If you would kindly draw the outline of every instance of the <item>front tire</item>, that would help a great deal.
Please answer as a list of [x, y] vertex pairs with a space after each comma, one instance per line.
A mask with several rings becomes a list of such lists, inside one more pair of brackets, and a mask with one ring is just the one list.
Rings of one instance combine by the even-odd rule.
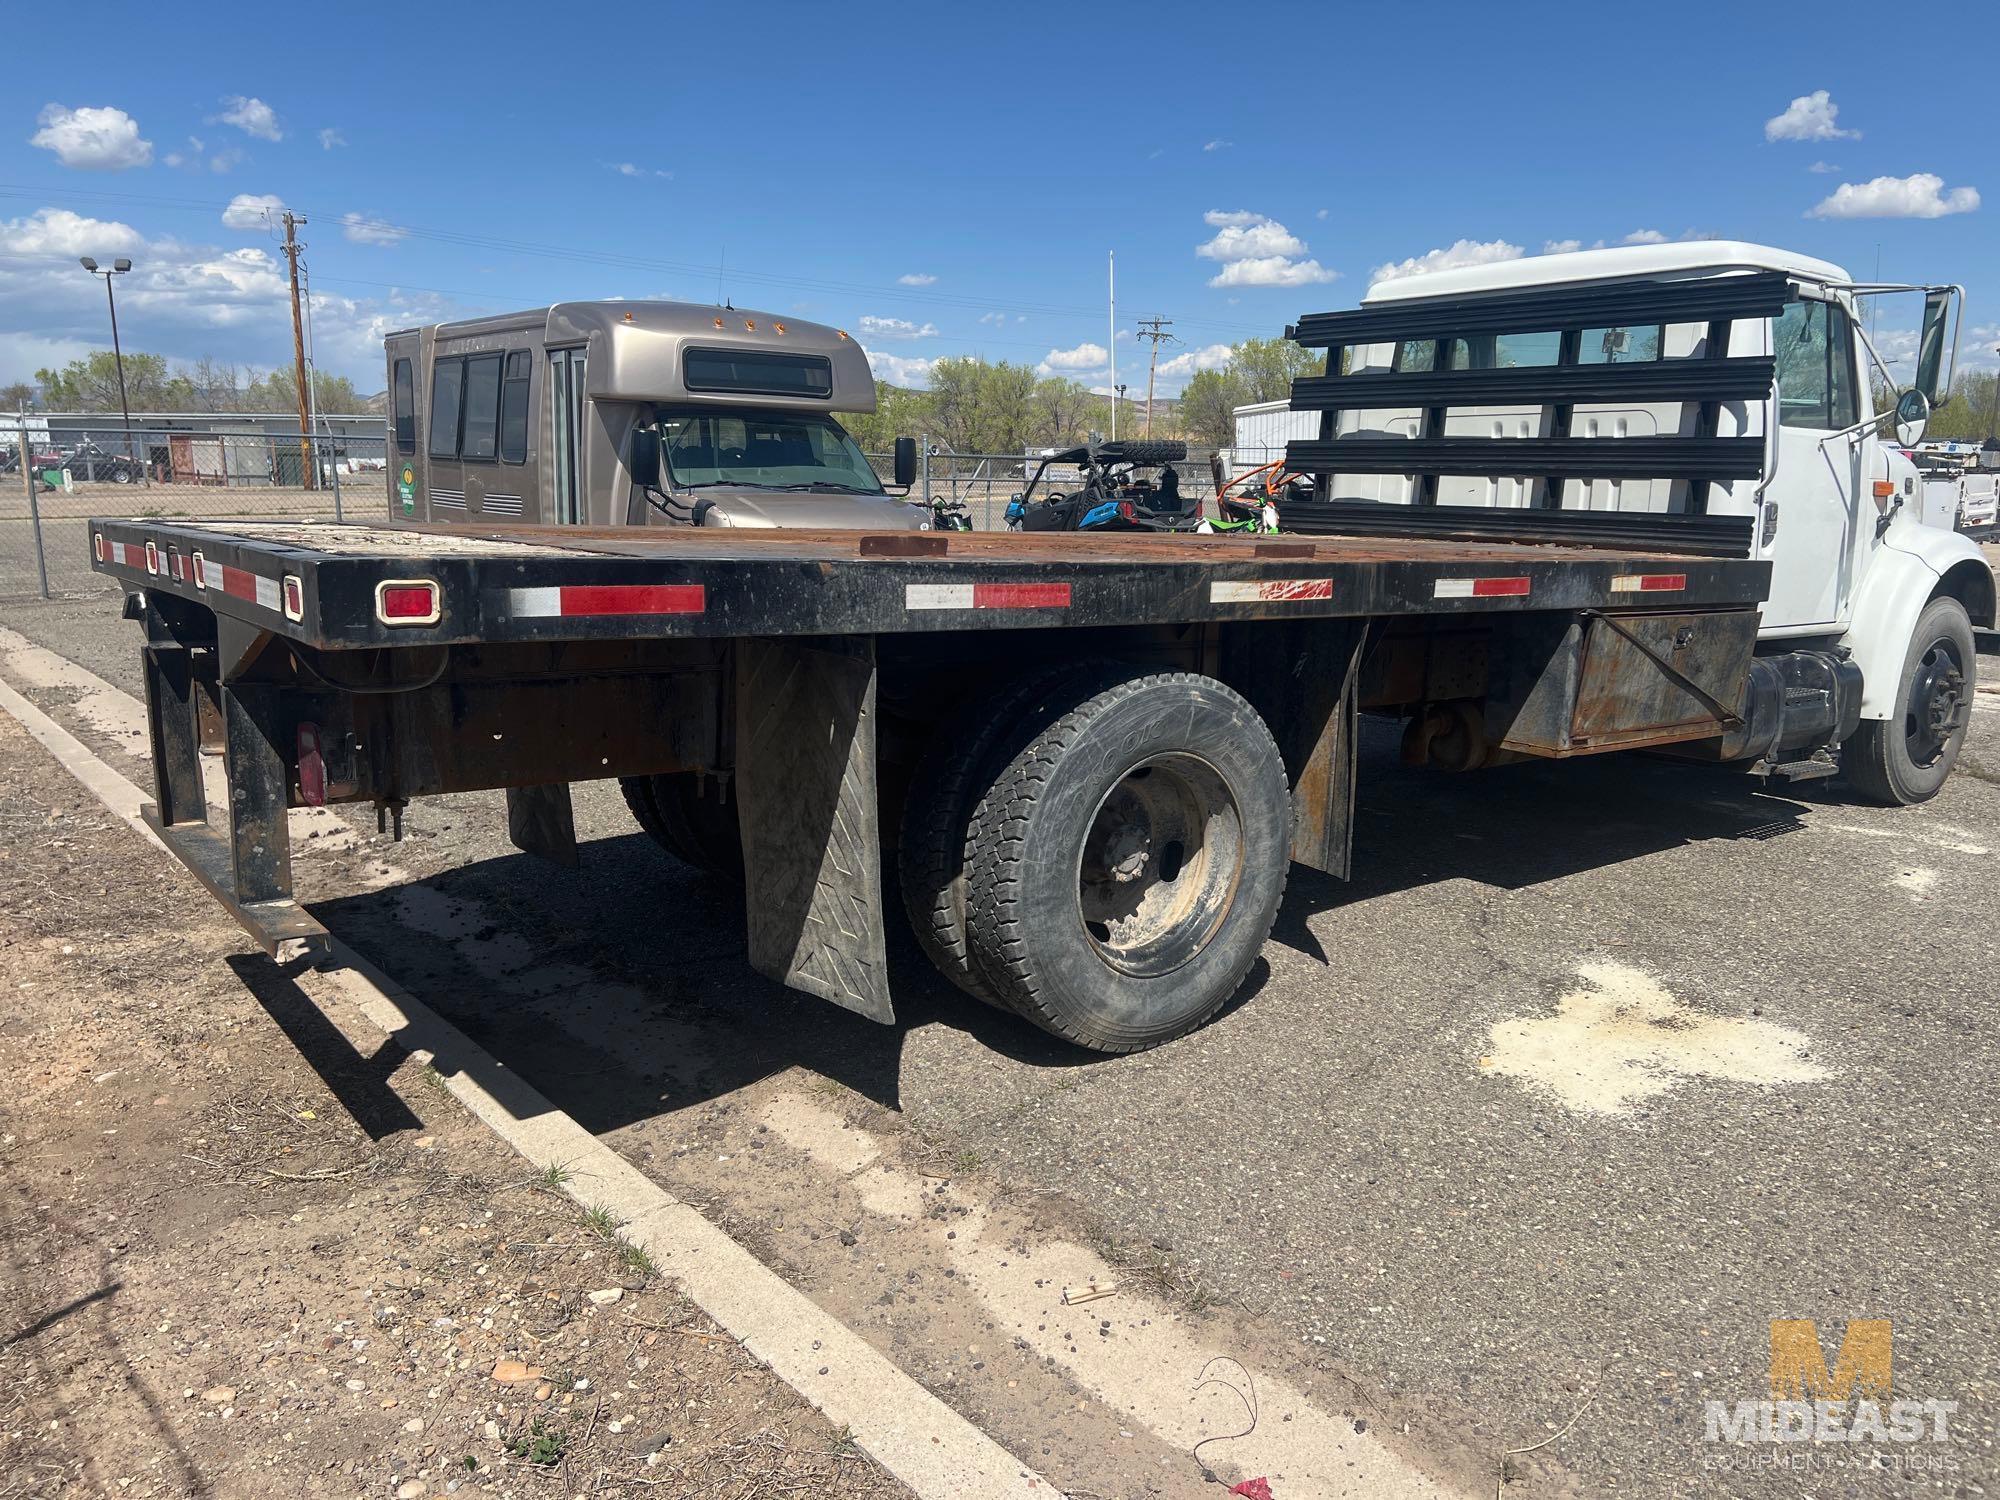
[[1963, 604], [1953, 597], [1932, 598], [1917, 620], [1898, 685], [1894, 714], [1890, 719], [1864, 721], [1842, 749], [1842, 767], [1854, 788], [1868, 799], [1887, 805], [1910, 805], [1928, 800], [1940, 790], [1956, 762], [1970, 722], [1977, 658], [1971, 623]]
[[1283, 762], [1265, 724], [1245, 700], [1217, 680], [1171, 672], [1131, 678], [1099, 690], [1033, 736], [997, 773], [973, 813], [968, 841], [967, 940], [970, 954], [992, 996], [1051, 1033], [1100, 1052], [1125, 1053], [1159, 1045], [1206, 1023], [1238, 988], [1268, 937], [1288, 878], [1292, 807]]

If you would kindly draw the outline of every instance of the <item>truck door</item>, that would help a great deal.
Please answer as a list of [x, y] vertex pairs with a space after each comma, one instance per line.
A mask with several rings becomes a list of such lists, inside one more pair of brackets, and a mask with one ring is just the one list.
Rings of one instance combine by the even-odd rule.
[[583, 417], [585, 396], [586, 349], [579, 347], [548, 351], [551, 431], [549, 477], [546, 514], [559, 524], [579, 524], [585, 520], [584, 489]]
[[1776, 476], [1765, 497], [1778, 508], [1774, 526], [1768, 514], [1758, 537], [1758, 554], [1773, 563], [1771, 592], [1762, 617], [1765, 629], [1836, 624], [1846, 603], [1853, 541], [1858, 520], [1857, 502], [1863, 441], [1855, 435], [1832, 436], [1859, 421], [1855, 342], [1846, 309], [1834, 302], [1806, 295], [1789, 304], [1773, 324], [1779, 430]]

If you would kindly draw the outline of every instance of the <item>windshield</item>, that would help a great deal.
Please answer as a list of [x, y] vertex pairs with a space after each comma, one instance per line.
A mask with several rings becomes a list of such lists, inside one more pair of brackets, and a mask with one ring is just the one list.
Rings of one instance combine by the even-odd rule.
[[878, 477], [853, 439], [831, 418], [813, 413], [681, 409], [659, 412], [664, 453], [673, 484], [682, 489], [722, 486], [779, 489], [836, 490], [877, 495], [885, 493]]

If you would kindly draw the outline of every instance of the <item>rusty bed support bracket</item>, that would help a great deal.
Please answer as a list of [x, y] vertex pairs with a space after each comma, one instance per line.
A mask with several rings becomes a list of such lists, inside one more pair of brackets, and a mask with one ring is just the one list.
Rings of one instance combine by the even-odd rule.
[[1358, 681], [1368, 637], [1367, 623], [1359, 618], [1277, 623], [1258, 631], [1242, 631], [1225, 650], [1223, 678], [1250, 701], [1265, 721], [1279, 747], [1292, 788], [1294, 816], [1291, 856], [1295, 862], [1343, 879], [1349, 878], [1358, 747]]
[[737, 643], [736, 783], [745, 869], [749, 960], [760, 973], [885, 1024], [895, 1019], [888, 987], [879, 826], [875, 711], [877, 674], [871, 637], [834, 637], [805, 642], [786, 639], [746, 639]]

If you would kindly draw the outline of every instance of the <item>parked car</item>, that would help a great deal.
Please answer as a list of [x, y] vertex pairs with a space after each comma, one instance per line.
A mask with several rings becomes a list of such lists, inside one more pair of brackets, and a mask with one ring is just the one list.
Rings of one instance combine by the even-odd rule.
[[92, 441], [86, 441], [76, 448], [64, 461], [62, 466], [69, 471], [74, 482], [98, 481], [122, 484], [134, 483], [144, 476], [144, 466], [138, 459], [106, 450]]

